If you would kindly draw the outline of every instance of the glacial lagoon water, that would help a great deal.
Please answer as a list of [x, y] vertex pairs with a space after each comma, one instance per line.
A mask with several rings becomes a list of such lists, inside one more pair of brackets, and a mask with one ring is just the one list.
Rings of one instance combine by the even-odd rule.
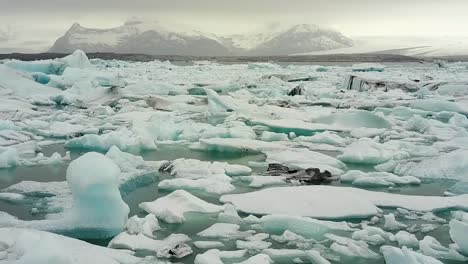
[[[171, 160], [182, 158], [226, 162], [233, 164], [248, 165], [249, 161], [261, 162], [265, 158], [263, 154], [253, 155], [248, 155], [236, 153], [203, 152], [192, 150], [185, 146], [176, 144], [172, 145], [168, 144], [160, 146], [157, 150], [140, 153], [145, 160]], [[56, 181], [65, 181], [68, 162], [57, 165], [44, 165], [28, 167], [18, 167], [7, 169], [0, 169], [0, 190], [21, 181], [41, 181], [45, 182]], [[173, 233], [181, 233], [189, 235], [194, 241], [207, 239], [200, 237], [196, 233], [209, 227], [218, 221], [216, 214], [187, 213], [186, 218], [191, 221], [181, 224], [168, 224], [160, 221], [162, 229], [155, 234], [161, 239]], [[158, 175], [155, 181], [140, 187], [128, 193], [123, 193], [123, 198], [130, 208], [130, 216], [136, 215], [143, 217], [147, 214], [137, 206], [142, 202], [153, 201], [168, 194], [172, 191], [158, 189], [158, 184], [161, 180], [171, 178], [166, 172], [154, 172]], [[397, 188], [391, 192], [412, 195], [441, 196], [457, 182], [454, 181], [433, 179], [435, 180], [425, 180], [420, 186], [406, 186]], [[14, 203], [0, 200], [0, 210], [15, 216], [23, 220], [36, 220], [43, 219], [44, 215], [33, 213], [32, 204], [27, 202], [23, 203]], [[435, 230], [427, 233], [416, 233], [419, 240], [427, 235], [434, 237], [443, 244], [451, 244], [448, 234], [448, 225], [442, 225]], [[350, 258], [331, 263], [359, 264], [383, 264], [383, 259], [375, 260]], [[63, 154], [67, 151], [61, 143], [44, 147], [43, 151], [47, 156], [56, 151]], [[173, 260], [179, 263], [189, 264], [193, 262], [196, 255], [205, 251], [192, 247], [194, 253], [180, 260]], [[216, 196], [194, 191], [197, 196], [213, 204], [221, 204]], [[83, 239], [95, 245], [107, 246], [112, 237], [105, 239]], [[241, 193], [256, 190], [239, 182], [234, 193]], [[373, 167], [356, 164], [347, 164], [349, 168], [365, 171], [371, 171]], [[225, 250], [236, 250], [235, 240], [224, 240]], [[451, 217], [448, 211], [437, 212], [436, 215], [449, 221]], [[424, 223], [419, 220], [402, 221], [409, 226]], [[86, 151], [71, 151], [72, 159], [77, 158]], [[137, 256], [150, 256], [155, 253], [143, 251], [136, 251]], [[289, 248], [273, 240], [271, 248]], [[464, 261], [457, 261], [443, 260], [447, 264], [460, 264]], [[370, 190], [388, 192], [388, 188], [369, 188]], [[353, 223], [358, 223], [362, 220], [354, 219], [341, 219]], [[265, 172], [265, 168], [256, 168], [255, 172], [260, 173]], [[337, 186], [353, 186], [349, 184], [331, 183]], [[374, 251], [378, 252], [379, 246], [370, 246]], [[248, 225], [241, 225], [241, 229], [247, 230]], [[385, 213], [395, 212], [391, 209], [385, 209]], [[281, 263], [290, 263], [288, 259]], [[376, 226], [383, 227], [383, 222]], [[248, 216], [240, 213], [242, 217]], [[39, 193], [37, 197], [43, 197]]]

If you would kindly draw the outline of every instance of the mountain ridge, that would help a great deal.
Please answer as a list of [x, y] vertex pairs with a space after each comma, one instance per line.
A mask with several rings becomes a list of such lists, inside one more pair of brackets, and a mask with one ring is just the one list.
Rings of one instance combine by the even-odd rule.
[[74, 23], [63, 36], [56, 40], [49, 52], [65, 53], [80, 49], [86, 52], [144, 53], [154, 55], [209, 55], [214, 56], [237, 55], [285, 55], [304, 52], [322, 51], [334, 48], [352, 47], [353, 41], [336, 31], [309, 24], [300, 24], [280, 30], [276, 30], [254, 34], [241, 34], [225, 36], [220, 36], [213, 34], [207, 34], [200, 31], [192, 30], [179, 31], [167, 28], [156, 22], [146, 22], [135, 20], [125, 22], [122, 26], [106, 29], [85, 28], [78, 23]]

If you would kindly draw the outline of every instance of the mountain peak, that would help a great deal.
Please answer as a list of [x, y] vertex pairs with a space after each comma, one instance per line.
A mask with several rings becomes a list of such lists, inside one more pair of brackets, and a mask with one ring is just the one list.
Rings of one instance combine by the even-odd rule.
[[83, 29], [83, 28], [79, 23], [75, 22], [76, 23], [73, 23], [71, 27], [70, 26], [69, 31], [73, 31]]
[[319, 30], [320, 28], [319, 26], [312, 24], [300, 24], [296, 25], [291, 28], [290, 27], [290, 31], [293, 31], [297, 33], [315, 32]]

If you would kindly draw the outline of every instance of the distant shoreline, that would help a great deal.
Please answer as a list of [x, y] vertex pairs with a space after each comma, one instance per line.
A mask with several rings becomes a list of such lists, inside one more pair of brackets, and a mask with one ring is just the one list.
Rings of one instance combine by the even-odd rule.
[[[468, 56], [431, 57], [414, 57], [401, 55], [383, 54], [347, 54], [325, 55], [309, 55], [287, 56], [195, 56], [173, 55], [157, 55], [135, 54], [103, 53], [86, 53], [90, 59], [96, 58], [112, 60], [111, 59], [130, 61], [137, 61], [144, 62], [156, 60], [166, 61], [167, 60], [177, 62], [206, 61], [216, 61], [222, 63], [236, 63], [259, 62], [278, 62], [297, 63], [320, 62], [430, 62], [436, 59], [443, 59], [449, 61], [468, 61]], [[69, 55], [65, 53], [38, 53], [34, 54], [18, 53], [12, 53], [8, 54], [0, 54], [0, 59], [15, 59], [27, 61], [50, 59], [63, 57]]]

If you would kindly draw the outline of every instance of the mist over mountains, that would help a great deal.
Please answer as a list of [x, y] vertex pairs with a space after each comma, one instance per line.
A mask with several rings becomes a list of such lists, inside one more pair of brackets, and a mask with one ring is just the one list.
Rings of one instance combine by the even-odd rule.
[[353, 40], [334, 30], [309, 24], [301, 24], [279, 29], [269, 30], [254, 33], [223, 36], [205, 33], [191, 29], [179, 29], [169, 28], [159, 23], [136, 20], [129, 20], [119, 27], [107, 29], [86, 28], [77, 23], [73, 24], [67, 32], [54, 43], [48, 52], [69, 53], [77, 49], [87, 52], [143, 53], [153, 55], [190, 55], [213, 56], [240, 55], [284, 55], [311, 52], [317, 52], [345, 48], [353, 46]]

